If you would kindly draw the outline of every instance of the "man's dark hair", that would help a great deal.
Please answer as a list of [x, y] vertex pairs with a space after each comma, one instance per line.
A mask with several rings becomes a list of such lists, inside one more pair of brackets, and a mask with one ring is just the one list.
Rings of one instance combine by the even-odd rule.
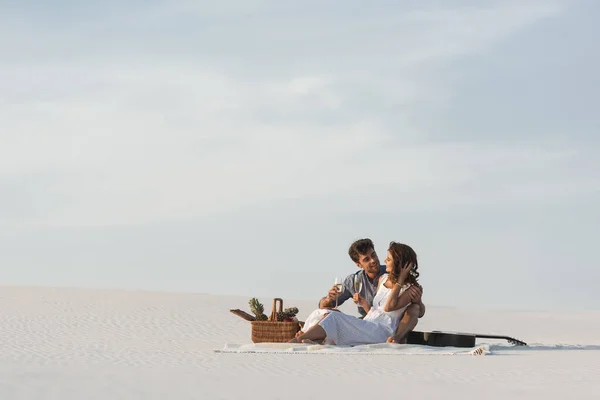
[[371, 239], [366, 238], [364, 239], [360, 239], [351, 244], [348, 252], [350, 257], [354, 262], [358, 262], [360, 254], [366, 254], [369, 250], [374, 249], [374, 245]]

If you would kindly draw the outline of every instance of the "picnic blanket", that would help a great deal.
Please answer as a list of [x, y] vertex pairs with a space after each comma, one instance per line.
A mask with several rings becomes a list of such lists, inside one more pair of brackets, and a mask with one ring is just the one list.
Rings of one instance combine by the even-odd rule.
[[227, 344], [222, 348], [213, 350], [219, 353], [270, 353], [293, 354], [332, 354], [377, 355], [483, 355], [490, 354], [489, 344], [478, 345], [472, 348], [444, 347], [387, 343], [352, 346], [320, 345], [316, 344], [280, 343], [253, 343], [251, 344]]

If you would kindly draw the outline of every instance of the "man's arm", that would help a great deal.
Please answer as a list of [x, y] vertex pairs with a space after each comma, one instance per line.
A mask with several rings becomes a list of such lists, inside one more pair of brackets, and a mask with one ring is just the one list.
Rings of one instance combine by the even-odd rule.
[[411, 292], [412, 292], [411, 301], [413, 303], [419, 306], [419, 309], [418, 318], [422, 318], [424, 315], [426, 311], [426, 307], [424, 303], [422, 301], [422, 297], [423, 289], [421, 285], [417, 284], [412, 286], [407, 290]]
[[332, 308], [335, 304], [335, 300], [330, 299], [330, 297], [329, 295], [324, 297], [319, 301], [319, 306], [317, 307], [321, 309], [328, 308]]
[[[334, 296], [332, 300], [329, 295], [327, 296], [322, 298], [319, 303], [319, 308], [323, 309], [328, 308], [334, 308], [335, 306], [335, 298]], [[345, 290], [339, 295], [337, 305], [340, 306], [348, 299], [353, 296], [346, 290]]]

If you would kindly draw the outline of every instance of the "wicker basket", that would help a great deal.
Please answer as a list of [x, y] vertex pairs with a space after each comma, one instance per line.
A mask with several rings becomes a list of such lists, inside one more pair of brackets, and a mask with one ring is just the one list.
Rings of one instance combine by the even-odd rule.
[[[277, 322], [277, 312], [283, 311], [283, 300], [279, 298], [275, 298], [273, 301], [272, 313], [268, 321], [251, 321], [252, 329], [252, 340], [254, 343], [269, 342], [286, 342], [294, 338], [296, 334], [300, 329], [300, 322]], [[276, 308], [278, 304], [280, 308]]]

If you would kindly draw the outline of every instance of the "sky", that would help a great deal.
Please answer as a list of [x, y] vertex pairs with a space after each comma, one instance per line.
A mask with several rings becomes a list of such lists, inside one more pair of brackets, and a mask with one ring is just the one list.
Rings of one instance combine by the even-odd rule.
[[335, 280], [357, 270], [347, 251], [354, 239], [371, 237], [383, 262], [390, 240], [407, 243], [418, 253], [424, 303], [435, 306], [521, 310], [600, 310], [600, 259], [595, 242], [600, 235], [600, 46], [600, 3], [592, 0], [472, 1], [245, 0], [201, 1], [31, 1], [0, 1], [0, 282], [4, 285], [68, 286], [176, 291], [317, 300], [327, 292]]

